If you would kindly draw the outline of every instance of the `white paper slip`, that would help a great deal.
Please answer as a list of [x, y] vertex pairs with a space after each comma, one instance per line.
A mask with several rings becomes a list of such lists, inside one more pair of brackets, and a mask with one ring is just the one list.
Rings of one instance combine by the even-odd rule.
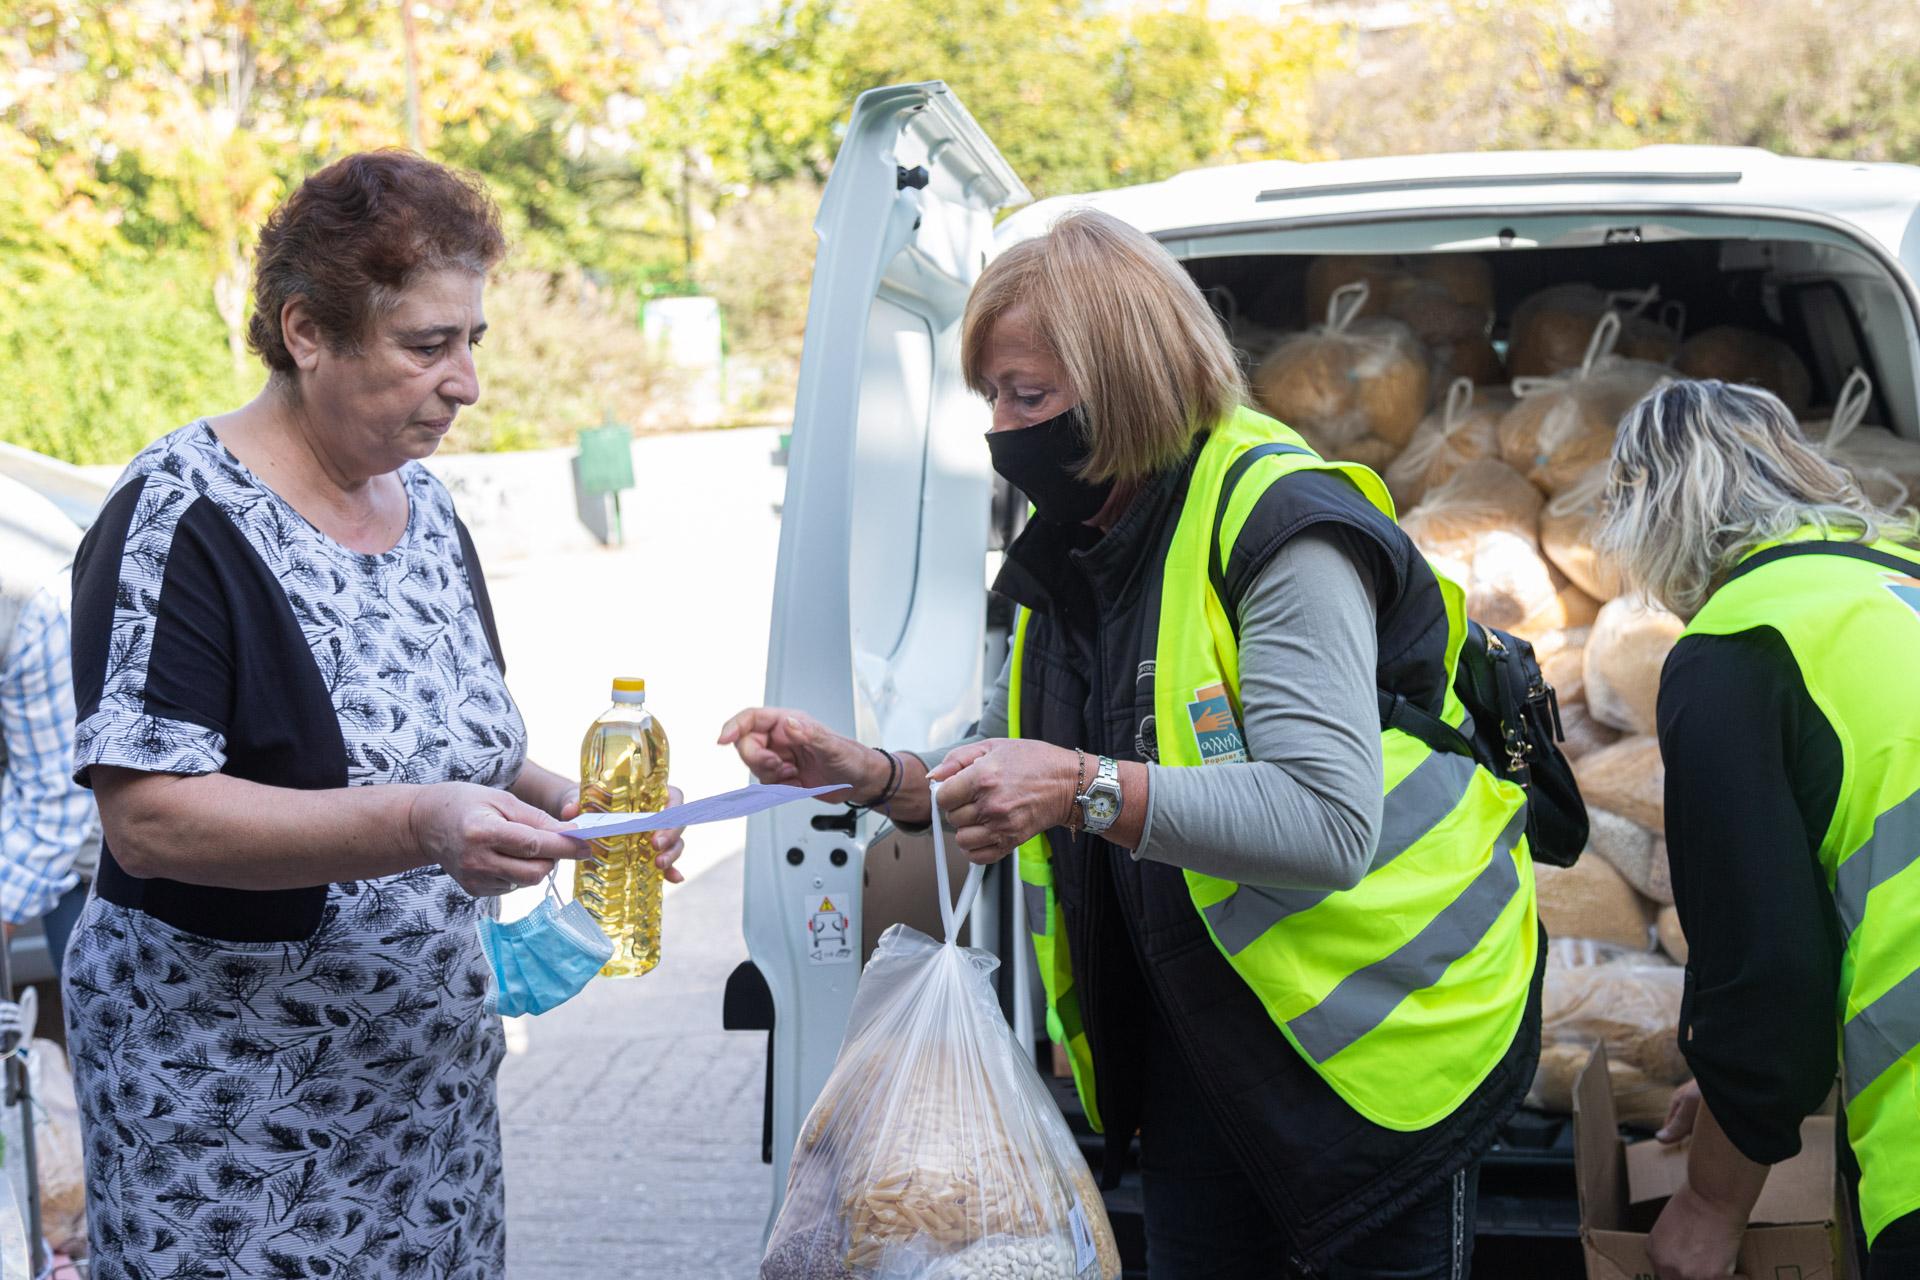
[[572, 820], [577, 829], [560, 833], [582, 840], [597, 840], [623, 835], [728, 820], [754, 814], [791, 802], [845, 789], [848, 784], [836, 783], [818, 787], [804, 788], [786, 784], [758, 784], [669, 807], [654, 813], [585, 813]]

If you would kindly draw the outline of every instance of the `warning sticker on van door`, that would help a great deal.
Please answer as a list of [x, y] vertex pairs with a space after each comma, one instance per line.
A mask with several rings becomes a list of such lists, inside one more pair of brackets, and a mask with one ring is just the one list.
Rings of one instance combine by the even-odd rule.
[[850, 930], [850, 917], [842, 910], [833, 894], [815, 891], [804, 896], [803, 907], [807, 941], [807, 958], [810, 964], [852, 963], [855, 957], [855, 949]]

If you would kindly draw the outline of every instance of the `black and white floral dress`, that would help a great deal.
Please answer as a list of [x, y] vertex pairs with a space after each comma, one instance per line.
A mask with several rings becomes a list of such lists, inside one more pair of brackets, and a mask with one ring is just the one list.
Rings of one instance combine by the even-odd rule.
[[[64, 991], [85, 1146], [89, 1225], [96, 1280], [222, 1277], [476, 1280], [504, 1273], [504, 1205], [494, 1076], [503, 1052], [499, 1022], [482, 1011], [488, 976], [474, 930], [475, 901], [436, 867], [370, 881], [271, 891], [221, 889], [128, 874], [109, 845], [67, 960]], [[524, 763], [525, 727], [507, 691], [481, 568], [444, 488], [417, 463], [401, 470], [411, 513], [400, 543], [384, 555], [357, 554], [326, 538], [250, 474], [202, 421], [159, 440], [135, 459], [83, 544], [75, 569], [74, 661], [80, 717], [75, 772], [83, 782], [95, 764], [182, 775], [222, 772], [272, 786], [309, 789], [454, 780], [508, 787]]]

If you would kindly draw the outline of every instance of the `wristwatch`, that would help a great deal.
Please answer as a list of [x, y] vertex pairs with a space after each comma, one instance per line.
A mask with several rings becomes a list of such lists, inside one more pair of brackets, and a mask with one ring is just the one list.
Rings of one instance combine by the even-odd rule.
[[1101, 834], [1113, 826], [1119, 817], [1122, 809], [1121, 787], [1116, 762], [1111, 758], [1102, 756], [1098, 760], [1094, 775], [1084, 791], [1074, 797], [1079, 810], [1083, 829], [1092, 834]]

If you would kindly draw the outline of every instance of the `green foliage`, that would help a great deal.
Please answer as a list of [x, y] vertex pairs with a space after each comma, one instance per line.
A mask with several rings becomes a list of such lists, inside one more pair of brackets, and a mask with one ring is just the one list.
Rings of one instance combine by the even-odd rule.
[[1288, 17], [1248, 23], [1211, 20], [1201, 4], [1125, 18], [1090, 0], [951, 0], [936, 7], [909, 0], [788, 0], [680, 91], [675, 108], [706, 143], [721, 183], [747, 185], [826, 176], [841, 128], [858, 93], [888, 83], [939, 78], [948, 82], [1038, 196], [1158, 179], [1239, 152], [1301, 154], [1305, 131], [1288, 127], [1278, 139], [1260, 136], [1277, 117], [1265, 94], [1301, 84], [1334, 56], [1334, 29]]
[[481, 399], [462, 413], [445, 447], [459, 451], [513, 450], [571, 444], [579, 430], [610, 419], [630, 424], [640, 422], [656, 399], [671, 393], [672, 382], [638, 328], [639, 300], [626, 291], [593, 283], [579, 271], [555, 275], [529, 269], [504, 272], [490, 284], [485, 304], [490, 327], [479, 355]]
[[78, 463], [112, 463], [126, 460], [152, 439], [199, 416], [224, 411], [251, 395], [263, 378], [256, 373], [250, 384], [237, 377], [226, 348], [223, 325], [192, 259], [182, 255], [156, 259], [120, 253], [102, 262], [94, 273], [53, 278], [9, 289], [9, 305], [0, 309], [0, 439]]

